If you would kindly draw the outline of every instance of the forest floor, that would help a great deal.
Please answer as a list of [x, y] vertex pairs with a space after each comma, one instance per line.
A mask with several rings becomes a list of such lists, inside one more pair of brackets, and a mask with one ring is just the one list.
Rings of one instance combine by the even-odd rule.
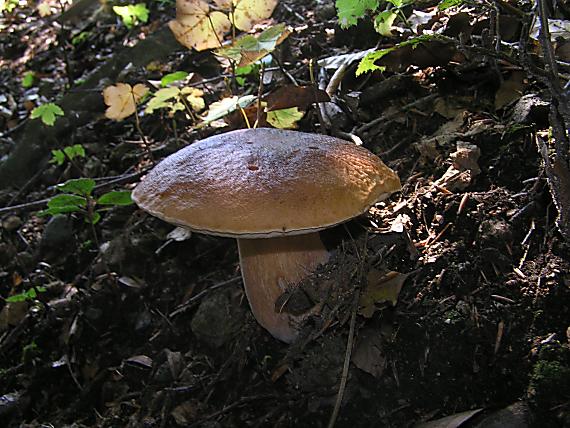
[[[231, 76], [209, 51], [194, 52], [175, 44], [165, 23], [175, 15], [173, 2], [152, 2], [148, 23], [128, 29], [111, 11], [83, 0], [63, 20], [57, 3], [51, 4], [52, 15], [41, 18], [37, 8], [22, 3], [1, 18], [0, 121], [0, 164], [12, 162], [10, 181], [0, 185], [0, 426], [5, 427], [325, 427], [332, 418], [336, 427], [488, 427], [570, 427], [570, 251], [555, 223], [557, 217], [539, 148], [549, 135], [549, 93], [524, 66], [492, 55], [493, 49], [460, 49], [448, 41], [427, 42], [416, 49], [400, 50], [384, 59], [387, 69], [355, 77], [356, 61], [348, 66], [325, 109], [310, 106], [298, 125], [299, 131], [357, 137], [399, 174], [404, 188], [362, 217], [323, 233], [323, 239], [334, 255], [303, 288], [306, 297], [323, 280], [336, 291], [321, 315], [310, 319], [297, 342], [288, 346], [271, 337], [253, 318], [243, 292], [235, 240], [198, 234], [173, 238], [173, 226], [142, 212], [134, 205], [111, 207], [93, 227], [80, 213], [40, 216], [46, 200], [58, 193], [54, 186], [75, 178], [92, 177], [98, 185], [94, 192], [131, 189], [151, 164], [133, 117], [118, 122], [104, 118], [103, 87], [119, 82], [144, 83], [181, 70], [192, 73], [191, 84], [202, 89], [207, 106], [232, 94], [258, 94], [259, 74], [248, 74], [242, 86], [231, 85]], [[395, 43], [376, 34], [369, 19], [347, 30], [340, 28], [332, 2], [281, 0], [271, 18], [295, 29], [277, 49], [264, 77], [263, 94], [292, 83], [311, 85], [311, 68], [317, 82], [329, 83], [336, 66], [319, 67], [314, 61]], [[238, 114], [226, 128], [200, 127], [182, 111], [171, 117], [163, 111], [139, 115], [140, 128], [156, 161], [198, 139], [246, 125]], [[483, 48], [494, 16], [486, 8], [434, 13], [434, 1], [415, 6], [432, 17], [417, 26], [444, 30], [446, 36]], [[67, 97], [70, 108], [50, 127], [28, 117], [35, 106]], [[501, 11], [499, 28], [503, 41], [517, 40], [522, 29], [510, 8]], [[136, 64], [129, 49], [163, 31], [165, 40], [148, 48], [146, 64]], [[48, 164], [49, 151], [79, 144], [86, 155]], [[100, 72], [98, 85], [82, 89], [90, 74]], [[343, 394], [338, 416], [332, 416], [339, 391]], [[419, 14], [405, 9], [412, 26]], [[22, 83], [31, 70], [32, 82]]]

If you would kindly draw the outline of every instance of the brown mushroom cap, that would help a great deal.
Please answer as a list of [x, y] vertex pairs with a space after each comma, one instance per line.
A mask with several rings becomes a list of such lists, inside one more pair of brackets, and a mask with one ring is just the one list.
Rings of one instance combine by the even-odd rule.
[[342, 140], [328, 136], [275, 129], [262, 128], [235, 131], [210, 137], [192, 144], [166, 158], [156, 166], [134, 190], [132, 197], [141, 208], [162, 219], [203, 233], [238, 238], [258, 238], [315, 232], [346, 221], [364, 212], [373, 204], [401, 188], [398, 176], [376, 156], [367, 150]]

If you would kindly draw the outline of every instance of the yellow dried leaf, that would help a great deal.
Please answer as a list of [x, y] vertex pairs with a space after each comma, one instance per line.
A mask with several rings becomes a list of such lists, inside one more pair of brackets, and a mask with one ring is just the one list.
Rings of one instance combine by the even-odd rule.
[[297, 108], [299, 107], [291, 107], [293, 108], [280, 109], [267, 112], [267, 122], [276, 128], [285, 129], [294, 129], [298, 127], [297, 122], [303, 117], [304, 113]]
[[181, 93], [186, 97], [186, 100], [192, 109], [197, 112], [202, 111], [205, 107], [205, 102], [203, 98], [204, 94], [202, 90], [196, 88], [190, 87], [185, 87], [181, 89]]
[[230, 20], [239, 30], [248, 31], [252, 29], [255, 24], [261, 20], [266, 19], [270, 17], [278, 2], [278, 0], [233, 0], [233, 13], [230, 14]]
[[176, 19], [169, 22], [169, 26], [178, 41], [185, 46], [189, 48], [193, 48], [199, 51], [212, 48], [219, 47], [224, 35], [231, 28], [231, 24], [228, 18], [224, 13], [217, 11], [210, 11], [209, 5], [205, 2], [201, 0], [177, 0], [176, 5], [177, 10]]
[[232, 0], [213, 0], [217, 7], [223, 10], [227, 10], [227, 11], [231, 10], [232, 6]]
[[359, 301], [359, 314], [369, 319], [376, 310], [376, 303], [389, 303], [395, 307], [401, 289], [409, 274], [402, 274], [394, 271], [390, 271], [384, 275], [377, 270], [373, 269], [368, 273], [367, 280], [367, 287], [361, 295]]
[[150, 90], [143, 84], [138, 84], [132, 87], [128, 84], [122, 83], [117, 83], [119, 84], [106, 87], [103, 92], [104, 102], [108, 107], [105, 113], [107, 118], [119, 121], [133, 114], [136, 110], [136, 103]]
[[45, 2], [41, 2], [37, 7], [38, 12], [41, 17], [45, 17], [50, 15], [52, 14], [51, 7], [50, 5]]

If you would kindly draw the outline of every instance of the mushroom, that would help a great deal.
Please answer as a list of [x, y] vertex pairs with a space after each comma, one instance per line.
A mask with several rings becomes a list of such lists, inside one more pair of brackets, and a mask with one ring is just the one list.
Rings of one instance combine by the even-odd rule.
[[234, 131], [210, 137], [194, 143], [167, 157], [154, 168], [133, 191], [132, 198], [141, 208], [166, 221], [201, 233], [237, 238], [241, 270], [246, 294], [256, 320], [275, 337], [287, 343], [293, 342], [298, 335], [299, 319], [276, 308], [276, 302], [281, 295], [328, 261], [329, 255], [320, 238], [319, 231], [344, 222], [365, 212], [374, 204], [401, 188], [398, 176], [376, 156], [366, 149], [330, 136], [275, 129], [260, 128]]

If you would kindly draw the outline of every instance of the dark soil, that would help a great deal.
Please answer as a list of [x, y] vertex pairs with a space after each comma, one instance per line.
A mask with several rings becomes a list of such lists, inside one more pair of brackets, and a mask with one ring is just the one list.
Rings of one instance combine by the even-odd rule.
[[[30, 204], [55, 195], [53, 185], [84, 176], [122, 179], [113, 189], [131, 188], [149, 165], [132, 117], [119, 123], [102, 117], [104, 106], [89, 106], [99, 111], [83, 124], [69, 126], [57, 139], [45, 142], [50, 149], [82, 143], [88, 156], [58, 166], [53, 164], [27, 165], [35, 172], [17, 188], [2, 184], [1, 207], [29, 204], [19, 208], [0, 211], [0, 427], [326, 427], [337, 399], [348, 345], [353, 350], [344, 396], [335, 427], [405, 427], [475, 409], [484, 409], [461, 426], [570, 427], [570, 249], [555, 226], [555, 212], [536, 137], [546, 135], [548, 97], [545, 86], [526, 74], [522, 92], [532, 94], [532, 108], [517, 98], [497, 107], [501, 79], [509, 80], [513, 67], [480, 54], [443, 59], [435, 54], [419, 66], [409, 52], [384, 71], [355, 78], [353, 64], [333, 100], [341, 107], [337, 130], [324, 129], [313, 106], [299, 123], [299, 130], [344, 135], [383, 115], [387, 119], [360, 133], [365, 146], [398, 172], [404, 190], [372, 208], [367, 215], [323, 233], [323, 239], [335, 256], [289, 298], [288, 312], [314, 308], [319, 303], [321, 311], [308, 318], [297, 343], [285, 345], [272, 337], [255, 322], [242, 289], [235, 240], [193, 234], [184, 242], [167, 237], [174, 227], [139, 210], [136, 206], [114, 207], [92, 229], [80, 215], [37, 216], [42, 207]], [[174, 16], [174, 4], [152, 3], [149, 24], [128, 30], [109, 13], [89, 14], [90, 20], [70, 19], [64, 26], [63, 41], [80, 29], [89, 33], [84, 42], [62, 44], [60, 28], [33, 10], [23, 6], [2, 18], [0, 89], [10, 99], [10, 112], [2, 115], [1, 155], [8, 155], [19, 142], [31, 107], [64, 94], [68, 80], [84, 79], [125, 45], [147, 37]], [[272, 17], [297, 29], [277, 51], [281, 64], [300, 84], [310, 84], [309, 61], [373, 47], [380, 38], [365, 19], [358, 27], [342, 31], [331, 3], [282, 1]], [[206, 85], [208, 104], [229, 94], [223, 80], [215, 80], [223, 72], [211, 54], [179, 49], [152, 67], [136, 67], [121, 73], [121, 79], [133, 84], [184, 69], [196, 73], [196, 79], [215, 79]], [[162, 113], [141, 116], [141, 126], [157, 161], [191, 142], [224, 130], [192, 127], [183, 114], [172, 119]], [[390, 295], [398, 302], [394, 305], [376, 297], [367, 311], [355, 303], [385, 274], [403, 281]], [[27, 90], [20, 85], [24, 70], [35, 70], [42, 83]], [[291, 82], [277, 69], [263, 91], [271, 91]], [[4, 299], [31, 289], [39, 290], [36, 298], [10, 304]], [[253, 74], [239, 93], [258, 93], [258, 78]], [[444, 176], [465, 155], [461, 178]], [[431, 94], [437, 95], [409, 108], [409, 104]]]

